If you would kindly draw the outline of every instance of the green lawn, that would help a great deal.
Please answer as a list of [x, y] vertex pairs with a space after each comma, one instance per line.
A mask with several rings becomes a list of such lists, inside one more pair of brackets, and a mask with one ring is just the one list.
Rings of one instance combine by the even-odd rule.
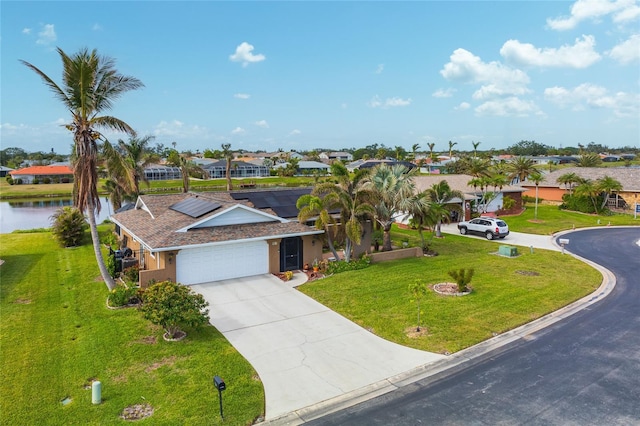
[[[364, 270], [340, 273], [299, 287], [301, 291], [383, 338], [410, 347], [440, 353], [452, 353], [490, 338], [493, 334], [507, 331], [566, 305], [592, 292], [600, 285], [602, 278], [599, 272], [567, 255], [538, 249], [533, 254], [522, 249], [518, 258], [504, 258], [496, 255], [498, 244], [454, 235], [446, 235], [444, 239], [434, 239], [433, 246], [440, 256], [407, 259], [372, 265]], [[418, 280], [428, 285], [450, 281], [448, 270], [462, 267], [476, 269], [471, 285], [472, 294], [462, 297], [441, 296], [430, 290], [422, 301], [422, 325], [428, 327], [428, 335], [417, 338], [408, 338], [406, 330], [417, 325], [417, 308], [408, 291], [409, 284]], [[417, 245], [416, 231], [393, 232], [398, 241], [401, 235], [411, 235], [411, 245]], [[535, 276], [522, 274], [517, 271], [539, 274]]]
[[633, 214], [614, 214], [610, 216], [587, 214], [563, 210], [554, 205], [540, 204], [538, 206], [537, 220], [534, 220], [535, 214], [535, 208], [534, 203], [527, 203], [527, 209], [520, 215], [502, 217], [508, 223], [510, 231], [547, 235], [560, 231], [574, 228], [579, 228], [603, 226], [628, 225], [640, 226], [640, 218], [634, 219]]
[[[96, 279], [99, 275], [90, 243], [80, 248], [61, 249], [54, 242], [50, 233], [3, 234], [0, 255], [5, 262], [0, 268], [1, 277], [0, 286], [0, 424], [50, 425], [55, 424], [124, 424], [119, 416], [124, 408], [133, 404], [150, 403], [155, 409], [153, 416], [142, 424], [173, 425], [179, 424], [202, 425], [218, 424], [247, 425], [264, 412], [264, 396], [262, 384], [249, 364], [214, 327], [208, 326], [198, 331], [190, 330], [187, 338], [181, 342], [168, 343], [161, 338], [162, 331], [152, 326], [134, 309], [110, 310], [105, 307], [107, 289], [103, 282]], [[220, 420], [217, 393], [211, 381], [215, 373], [224, 378], [228, 386], [224, 394], [225, 421]], [[102, 384], [103, 404], [91, 405], [91, 390], [86, 388], [92, 379], [99, 379]], [[64, 405], [60, 402], [67, 397], [72, 399], [71, 403]]]

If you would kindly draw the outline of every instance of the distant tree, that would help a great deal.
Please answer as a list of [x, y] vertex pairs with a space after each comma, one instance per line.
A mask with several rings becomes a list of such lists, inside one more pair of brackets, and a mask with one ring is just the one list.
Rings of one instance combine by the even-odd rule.
[[549, 147], [543, 144], [538, 143], [534, 141], [529, 141], [523, 140], [507, 148], [506, 151], [510, 154], [518, 156], [526, 156], [547, 155]]
[[509, 178], [513, 180], [517, 178], [518, 182], [524, 182], [528, 176], [536, 171], [535, 164], [533, 160], [522, 156], [519, 156], [514, 158], [507, 162], [507, 169], [509, 173]]
[[397, 161], [402, 161], [406, 158], [407, 154], [406, 150], [402, 147], [400, 146], [396, 146], [394, 149], [395, 153], [395, 157]]
[[456, 202], [457, 200], [464, 201], [464, 194], [460, 191], [451, 189], [447, 181], [443, 180], [438, 183], [434, 184], [425, 191], [430, 201], [430, 215], [435, 221], [435, 231], [436, 237], [441, 237], [441, 225], [443, 222], [447, 223], [451, 222], [451, 216], [452, 212], [456, 212], [461, 213], [460, 205]]
[[574, 184], [582, 182], [582, 178], [577, 175], [578, 174], [572, 173], [565, 173], [557, 178], [556, 182], [565, 185], [565, 188], [569, 190], [569, 194], [572, 194], [572, 189], [573, 191]]
[[190, 177], [194, 174], [198, 174], [202, 177], [204, 177], [205, 171], [193, 161], [189, 160], [187, 157], [181, 156], [179, 168], [180, 166], [183, 188], [183, 193], [188, 193], [190, 186]]
[[62, 247], [74, 247], [79, 246], [82, 244], [87, 226], [85, 219], [81, 211], [74, 207], [65, 206], [59, 209], [51, 216], [52, 222], [52, 233]]
[[129, 180], [132, 182], [133, 195], [137, 196], [140, 192], [140, 182], [145, 182], [149, 187], [149, 183], [144, 172], [145, 167], [150, 164], [158, 161], [159, 159], [150, 149], [149, 144], [155, 137], [149, 135], [144, 137], [130, 137], [128, 141], [118, 140], [118, 147], [126, 164], [125, 170], [130, 176]]
[[173, 167], [180, 167], [181, 163], [181, 156], [176, 149], [171, 149], [166, 159], [166, 164]]
[[434, 143], [428, 143], [429, 151], [429, 158], [431, 162], [435, 162], [436, 160], [435, 156], [434, 155], [434, 148], [436, 144]]
[[538, 200], [539, 198], [538, 193], [539, 185], [544, 179], [543, 175], [539, 172], [537, 171], [529, 175], [528, 180], [529, 180], [535, 184], [536, 188], [534, 217], [537, 221], [538, 205]]
[[233, 157], [233, 152], [231, 149], [231, 143], [225, 143], [221, 145], [223, 156], [226, 161], [226, 172], [225, 170], [227, 185], [227, 191], [232, 191], [232, 183], [230, 169], [231, 171], [231, 164]]
[[420, 147], [421, 146], [417, 143], [416, 143], [412, 145], [412, 158], [410, 158], [414, 161], [416, 161], [417, 150], [418, 151]]
[[477, 157], [477, 150], [478, 146], [482, 143], [480, 142], [472, 142], [473, 147], [474, 151], [474, 157]]
[[181, 328], [186, 326], [193, 327], [199, 327], [207, 324], [209, 320], [207, 307], [209, 303], [204, 300], [203, 296], [192, 291], [190, 287], [169, 281], [164, 281], [148, 287], [143, 294], [143, 302], [140, 308], [144, 318], [164, 329], [169, 338], [179, 337], [183, 333]]
[[457, 142], [448, 141], [449, 147], [449, 158], [451, 159], [453, 156], [453, 148], [456, 144], [457, 146]]

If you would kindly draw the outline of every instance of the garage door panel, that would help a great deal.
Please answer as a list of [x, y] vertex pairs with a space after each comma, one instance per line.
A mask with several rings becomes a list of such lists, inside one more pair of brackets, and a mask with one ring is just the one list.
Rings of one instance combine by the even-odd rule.
[[242, 243], [180, 250], [176, 258], [176, 273], [178, 282], [185, 284], [194, 284], [268, 273], [268, 244], [264, 241]]

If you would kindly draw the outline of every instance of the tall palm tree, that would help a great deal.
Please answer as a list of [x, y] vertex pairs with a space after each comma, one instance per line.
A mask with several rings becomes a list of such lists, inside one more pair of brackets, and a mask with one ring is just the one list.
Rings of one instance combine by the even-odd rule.
[[433, 228], [437, 222], [437, 220], [432, 209], [432, 203], [426, 191], [422, 191], [413, 197], [408, 213], [410, 217], [410, 223], [416, 226], [421, 240], [421, 246], [424, 252], [426, 253], [428, 249], [428, 245], [424, 239], [423, 230], [424, 227], [428, 227]]
[[204, 177], [205, 173], [206, 173], [204, 169], [199, 166], [193, 161], [189, 160], [186, 156], [180, 156], [179, 167], [181, 171], [182, 182], [183, 186], [183, 193], [188, 193], [190, 186], [190, 176], [197, 173], [202, 175]]
[[538, 194], [539, 184], [544, 180], [544, 176], [538, 170], [530, 175], [528, 179], [534, 183], [536, 187], [536, 196], [535, 203], [534, 216], [534, 220], [537, 220], [538, 204], [538, 198], [539, 200]]
[[100, 211], [100, 202], [97, 187], [98, 177], [97, 173], [98, 149], [97, 140], [105, 139], [98, 129], [121, 131], [131, 135], [135, 135], [133, 128], [123, 121], [115, 117], [101, 114], [112, 108], [113, 102], [126, 92], [143, 87], [143, 83], [138, 79], [118, 73], [115, 67], [115, 61], [108, 57], [98, 55], [97, 51], [84, 48], [70, 57], [62, 49], [56, 48], [63, 65], [63, 78], [61, 87], [38, 68], [24, 60], [20, 62], [39, 75], [45, 84], [71, 113], [72, 119], [65, 127], [73, 133], [74, 143], [73, 149], [74, 159], [74, 204], [88, 216], [95, 255], [101, 274], [110, 290], [115, 288], [115, 282], [108, 272], [102, 255], [95, 217], [95, 213]]
[[514, 158], [507, 163], [507, 169], [509, 173], [509, 176], [512, 180], [517, 178], [519, 183], [525, 181], [528, 176], [536, 171], [534, 160], [520, 156]]
[[415, 161], [416, 161], [416, 158], [417, 152], [420, 147], [421, 146], [417, 143], [416, 143], [412, 145], [412, 160]]
[[582, 182], [582, 178], [577, 175], [578, 174], [572, 173], [565, 173], [557, 178], [556, 182], [565, 185], [565, 188], [569, 190], [569, 194], [571, 195], [574, 184]]
[[298, 216], [298, 222], [304, 223], [311, 218], [315, 217], [315, 228], [324, 230], [329, 248], [333, 254], [335, 259], [340, 259], [333, 243], [337, 228], [336, 221], [331, 212], [337, 204], [337, 196], [333, 192], [321, 197], [310, 194], [303, 195], [297, 200], [296, 205], [299, 211]]
[[233, 153], [231, 149], [231, 143], [224, 143], [226, 144], [221, 144], [223, 156], [226, 161], [226, 173], [227, 187], [227, 191], [232, 191], [231, 170], [231, 162], [233, 158]]
[[428, 143], [427, 146], [428, 144], [430, 154], [429, 155], [429, 159], [432, 161], [430, 162], [434, 162], [434, 148], [436, 144], [434, 143]]
[[474, 151], [474, 157], [477, 157], [477, 150], [478, 146], [482, 143], [480, 142], [473, 142], [472, 140], [472, 143]]
[[597, 181], [596, 184], [599, 190], [604, 193], [603, 204], [602, 202], [601, 209], [604, 209], [609, 198], [612, 193], [617, 192], [622, 190], [623, 188], [622, 184], [617, 180], [611, 177], [605, 175], [605, 176]]
[[453, 147], [458, 144], [456, 143], [458, 142], [454, 142], [450, 141], [448, 142], [449, 146], [449, 159], [453, 158], [452, 157], [453, 151]]
[[465, 166], [465, 173], [475, 177], [489, 176], [490, 174], [491, 160], [487, 159], [482, 159], [474, 157], [467, 160]]
[[426, 192], [431, 202], [430, 208], [431, 214], [436, 219], [436, 237], [441, 237], [441, 225], [443, 222], [448, 223], [451, 221], [451, 213], [455, 211], [461, 213], [462, 210], [460, 205], [456, 202], [456, 198], [464, 203], [464, 196], [461, 191], [451, 189], [446, 180], [443, 180], [431, 186]]
[[140, 194], [140, 181], [149, 184], [144, 172], [145, 167], [154, 162], [160, 159], [152, 153], [149, 144], [155, 137], [150, 135], [141, 138], [133, 136], [126, 142], [120, 138], [118, 141], [118, 146], [123, 156], [126, 165], [126, 169], [130, 176], [130, 180], [133, 185], [132, 189], [135, 196]]
[[370, 175], [366, 177], [363, 183], [364, 188], [372, 193], [374, 198], [373, 204], [375, 208], [375, 219], [380, 225], [383, 231], [383, 251], [391, 251], [392, 249], [390, 233], [391, 227], [397, 217], [411, 210], [411, 203], [415, 188], [413, 181], [413, 177], [419, 169], [415, 169], [408, 171], [406, 167], [399, 165], [395, 165], [391, 167], [381, 164], [372, 169]]

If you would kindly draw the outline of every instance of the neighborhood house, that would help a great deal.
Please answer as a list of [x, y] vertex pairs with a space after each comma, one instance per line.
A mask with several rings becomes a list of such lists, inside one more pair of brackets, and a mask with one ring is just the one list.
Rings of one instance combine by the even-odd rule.
[[[113, 214], [111, 218], [121, 239], [123, 248], [129, 248], [138, 261], [140, 272], [140, 284], [146, 287], [151, 280], [159, 281], [168, 280], [188, 285], [269, 273], [274, 273], [302, 269], [304, 263], [310, 263], [317, 258], [322, 258], [322, 231], [283, 216], [290, 216], [290, 203], [278, 203], [278, 191], [270, 191], [269, 197], [263, 196], [268, 202], [261, 208], [257, 207], [244, 195], [229, 193], [196, 193], [161, 195], [140, 195], [133, 208]], [[294, 199], [284, 191], [282, 195]], [[279, 208], [283, 215], [276, 214]]]

